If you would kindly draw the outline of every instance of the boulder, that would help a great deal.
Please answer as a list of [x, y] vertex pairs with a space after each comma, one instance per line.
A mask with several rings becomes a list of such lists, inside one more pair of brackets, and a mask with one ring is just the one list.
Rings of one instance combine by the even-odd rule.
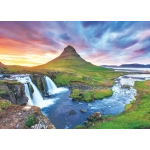
[[88, 121], [84, 121], [85, 126], [87, 123], [88, 125]]
[[81, 109], [79, 110], [83, 113], [86, 113], [86, 110], [85, 109]]
[[76, 113], [76, 111], [75, 110], [71, 110], [67, 113], [70, 115], [75, 115]]
[[100, 112], [95, 112], [94, 115], [95, 120], [96, 119], [100, 119], [102, 116]]
[[92, 121], [94, 116], [92, 113], [90, 116], [88, 116], [87, 120], [90, 121]]

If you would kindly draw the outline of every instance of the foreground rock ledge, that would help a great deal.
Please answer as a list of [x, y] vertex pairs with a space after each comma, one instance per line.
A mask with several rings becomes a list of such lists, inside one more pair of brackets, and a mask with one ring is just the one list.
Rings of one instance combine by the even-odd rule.
[[[12, 105], [1, 111], [0, 112], [0, 129], [55, 129], [54, 125], [49, 121], [49, 119], [44, 116], [41, 112], [40, 108], [35, 106], [26, 106]], [[30, 127], [25, 126], [27, 120], [29, 116], [33, 116], [35, 117], [37, 121], [36, 124], [35, 124]]]

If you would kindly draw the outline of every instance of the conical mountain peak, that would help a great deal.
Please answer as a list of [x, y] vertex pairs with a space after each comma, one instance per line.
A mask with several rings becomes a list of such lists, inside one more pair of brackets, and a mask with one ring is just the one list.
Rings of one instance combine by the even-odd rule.
[[64, 47], [64, 50], [59, 57], [61, 57], [62, 55], [62, 57], [66, 56], [70, 56], [74, 55], [75, 56], [79, 56], [79, 55], [76, 51], [72, 46], [68, 45], [65, 49]]
[[46, 69], [55, 68], [53, 69], [58, 68], [61, 70], [65, 69], [64, 70], [71, 68], [69, 69], [73, 68], [78, 67], [76, 68], [80, 67], [81, 68], [87, 66], [91, 66], [89, 67], [93, 66], [96, 67], [90, 63], [86, 61], [82, 58], [80, 56], [72, 46], [68, 45], [68, 46], [64, 48], [63, 52], [56, 58], [43, 65], [39, 66], [42, 68]]

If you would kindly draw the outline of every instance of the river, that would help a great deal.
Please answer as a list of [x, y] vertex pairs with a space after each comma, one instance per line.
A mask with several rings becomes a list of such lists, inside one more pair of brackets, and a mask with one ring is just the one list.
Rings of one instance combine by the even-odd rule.
[[[30, 100], [28, 105], [35, 105], [40, 107], [42, 111], [43, 114], [50, 119], [50, 121], [54, 124], [57, 129], [63, 129], [67, 128], [71, 129], [80, 124], [84, 125], [84, 123], [89, 115], [95, 112], [99, 112], [103, 115], [113, 115], [118, 114], [124, 111], [125, 107], [125, 105], [130, 103], [133, 99], [135, 101], [136, 91], [133, 87], [135, 81], [139, 81], [150, 80], [150, 74], [128, 74], [130, 75], [125, 75], [120, 77], [115, 80], [115, 84], [112, 88], [113, 92], [113, 94], [111, 97], [105, 98], [102, 100], [96, 100], [93, 102], [89, 102], [91, 103], [72, 101], [73, 100], [69, 97], [70, 93], [70, 90], [64, 87], [60, 87], [60, 88], [55, 87], [53, 81], [45, 77], [49, 83], [50, 84], [49, 87], [54, 87], [56, 92], [54, 92], [51, 96], [42, 98], [39, 92], [39, 91], [32, 82], [28, 75], [23, 75], [25, 76], [18, 75], [14, 76], [18, 81], [23, 83], [26, 84], [26, 82], [30, 82], [33, 87], [35, 92], [33, 94], [33, 100], [29, 95], [29, 90], [28, 92], [26, 85], [26, 93]], [[86, 111], [85, 113], [81, 112], [82, 108]], [[126, 89], [125, 87], [124, 85], [126, 85]], [[50, 89], [48, 89], [49, 91], [50, 93]]]

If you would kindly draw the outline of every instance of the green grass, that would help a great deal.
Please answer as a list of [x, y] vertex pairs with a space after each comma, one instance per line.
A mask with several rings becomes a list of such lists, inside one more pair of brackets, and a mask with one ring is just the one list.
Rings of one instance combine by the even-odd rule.
[[25, 127], [29, 128], [34, 125], [38, 123], [38, 122], [37, 118], [33, 115], [29, 115], [26, 120], [25, 123]]
[[94, 90], [90, 90], [86, 91], [85, 90], [73, 89], [70, 96], [73, 100], [84, 101], [89, 102], [94, 100], [98, 100], [99, 98], [99, 100], [104, 98], [107, 97], [111, 96], [113, 93], [111, 89]]
[[82, 81], [82, 76], [76, 74], [62, 73], [58, 73], [55, 79], [54, 78], [54, 82], [58, 85], [56, 86], [68, 86], [69, 85], [71, 81]]
[[10, 84], [18, 84], [18, 85], [22, 83], [12, 80], [0, 80], [0, 85], [2, 85], [6, 83], [7, 85], [7, 83]]
[[6, 92], [2, 89], [0, 89], [0, 95], [6, 94]]
[[150, 81], [146, 81], [142, 82], [139, 81], [135, 83], [135, 87], [137, 90], [138, 95], [136, 96], [137, 100], [133, 101], [130, 105], [127, 105], [126, 110], [122, 113], [119, 115], [115, 116], [112, 120], [104, 122], [96, 122], [96, 124], [92, 127], [90, 128], [107, 129], [137, 129], [150, 128]]
[[4, 100], [0, 99], [0, 111], [2, 111], [2, 110], [7, 108], [7, 107], [11, 105], [11, 104], [8, 100]]
[[82, 125], [78, 125], [73, 129], [84, 129], [86, 128]]
[[129, 103], [131, 104], [127, 104], [125, 107], [126, 112], [127, 111], [132, 108], [136, 101], [137, 100], [134, 100]]

